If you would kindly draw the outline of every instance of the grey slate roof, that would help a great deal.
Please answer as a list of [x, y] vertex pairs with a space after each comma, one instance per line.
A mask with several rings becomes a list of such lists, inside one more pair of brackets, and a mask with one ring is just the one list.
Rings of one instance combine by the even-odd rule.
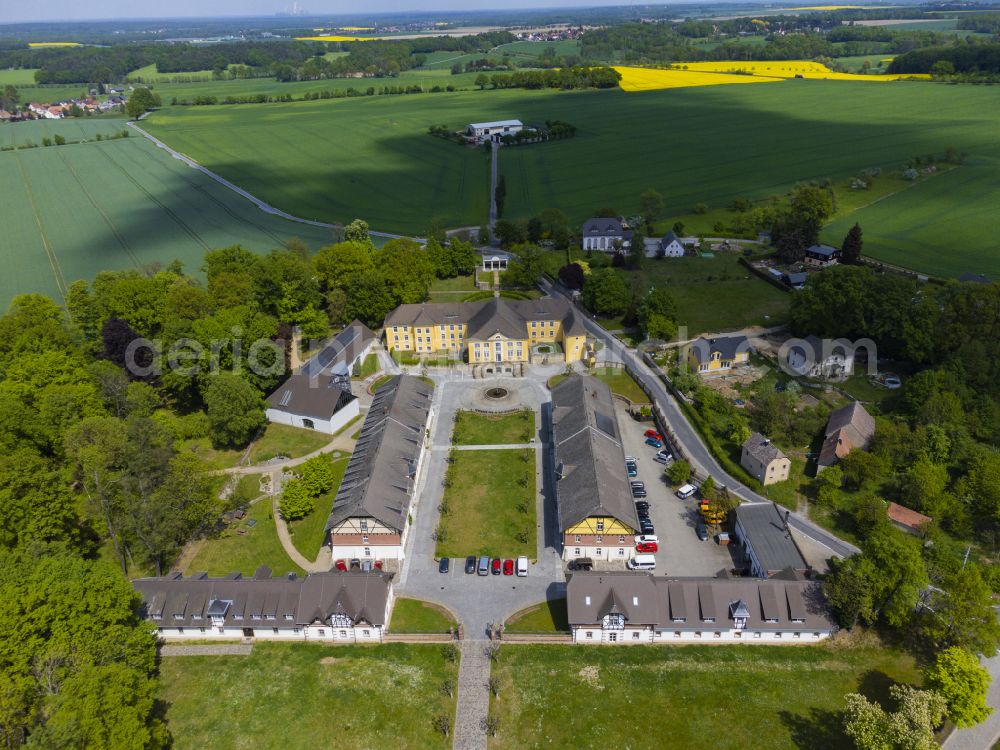
[[355, 320], [334, 337], [323, 349], [266, 398], [268, 408], [306, 417], [327, 420], [355, 397], [349, 391], [349, 382], [334, 376], [343, 373], [348, 362], [352, 362], [375, 338], [374, 333], [359, 321]]
[[681, 242], [680, 238], [672, 230], [666, 233], [661, 240], [660, 245], [661, 248], [665, 248], [673, 242], [676, 241], [680, 243]]
[[743, 445], [743, 449], [766, 466], [776, 459], [787, 458], [783, 452], [771, 441], [759, 433], [753, 432]]
[[742, 526], [747, 541], [751, 547], [761, 567], [767, 571], [780, 571], [789, 567], [795, 570], [805, 570], [809, 567], [795, 543], [785, 529], [782, 514], [774, 503], [757, 503], [753, 504], [743, 504], [735, 508], [736, 524]]
[[808, 273], [804, 272], [783, 273], [783, 279], [788, 284], [792, 286], [802, 285], [805, 284], [808, 278]]
[[813, 245], [806, 249], [806, 254], [818, 255], [826, 257], [830, 257], [841, 252], [836, 248], [826, 245]]
[[210, 578], [199, 573], [185, 579], [178, 574], [165, 577], [136, 579], [131, 584], [142, 597], [141, 616], [163, 627], [211, 627], [211, 615], [223, 615], [225, 625], [233, 627], [284, 627], [309, 625], [315, 622], [328, 622], [332, 614], [346, 614], [355, 622], [364, 622], [374, 626], [384, 625], [392, 575], [374, 572], [346, 571], [311, 573], [305, 579], [290, 575], [276, 578], [266, 577], [244, 578], [237, 573], [223, 578]]
[[430, 408], [433, 386], [414, 376], [398, 374], [377, 390], [362, 427], [360, 435], [343, 477], [326, 525], [326, 531], [349, 518], [374, 518], [389, 527], [401, 532], [405, 527], [416, 465], [419, 459]]
[[859, 402], [855, 401], [850, 404], [834, 411], [830, 414], [826, 428], [824, 441], [817, 461], [820, 466], [834, 465], [838, 460], [855, 448], [866, 448], [870, 443], [875, 433], [875, 421]]
[[750, 347], [748, 337], [741, 335], [723, 336], [711, 338], [700, 337], [691, 344], [691, 351], [698, 363], [710, 361], [712, 353], [719, 352], [723, 360], [732, 360], [738, 352], [749, 351]]
[[582, 229], [582, 233], [584, 237], [596, 237], [625, 238], [627, 230], [623, 228], [621, 220], [617, 218], [596, 218], [591, 218], [584, 222]]
[[404, 304], [391, 311], [384, 321], [386, 327], [397, 325], [408, 326], [428, 326], [454, 324], [467, 324], [466, 340], [487, 338], [498, 331], [509, 338], [525, 339], [528, 335], [528, 323], [533, 320], [558, 320], [562, 322], [565, 333], [569, 335], [584, 335], [585, 329], [582, 319], [572, 304], [562, 298], [545, 297], [534, 300], [512, 300], [497, 298], [477, 302]]
[[560, 528], [565, 530], [589, 517], [598, 516], [613, 517], [633, 529], [638, 529], [639, 524], [624, 464], [624, 454], [610, 390], [606, 384], [592, 376], [572, 375], [552, 388], [552, 401], [556, 466], [562, 477], [557, 480], [556, 491]]
[[618, 571], [614, 572], [576, 572], [567, 578], [567, 598], [568, 620], [571, 626], [599, 625], [609, 610], [609, 602], [614, 602], [630, 626], [651, 626], [658, 629], [710, 629], [713, 625], [725, 630], [734, 626], [733, 615], [738, 610], [748, 617], [746, 629], [762, 631], [791, 630], [812, 631], [832, 631], [836, 625], [826, 606], [821, 583], [807, 580], [735, 578], [674, 578]]

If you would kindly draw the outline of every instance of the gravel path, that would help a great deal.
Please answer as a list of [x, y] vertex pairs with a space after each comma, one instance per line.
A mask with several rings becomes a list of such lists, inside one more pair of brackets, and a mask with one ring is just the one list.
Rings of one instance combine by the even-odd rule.
[[163, 657], [186, 656], [249, 656], [252, 652], [253, 644], [211, 644], [209, 645], [165, 645], [161, 647], [159, 654]]

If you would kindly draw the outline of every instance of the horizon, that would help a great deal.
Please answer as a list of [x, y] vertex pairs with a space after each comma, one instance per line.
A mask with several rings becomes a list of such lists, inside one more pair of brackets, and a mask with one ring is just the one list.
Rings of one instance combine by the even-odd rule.
[[[302, 13], [292, 14], [289, 9], [296, 3], [292, 0], [284, 4], [281, 0], [215, 0], [214, 7], [232, 6], [232, 13], [222, 9], [200, 15], [195, 8], [203, 4], [195, 0], [177, 0], [172, 4], [180, 9], [178, 13], [164, 15], [162, 7], [148, 0], [139, 2], [157, 12], [136, 15], [135, 3], [128, 0], [96, 0], [80, 8], [71, 0], [53, 0], [44, 7], [50, 11], [38, 16], [39, 8], [34, 6], [24, 15], [15, 15], [21, 8], [0, 8], [0, 26], [27, 24], [168, 22], [249, 19], [297, 19], [377, 17], [408, 14], [415, 15], [442, 13], [470, 15], [524, 11], [563, 11], [629, 7], [642, 8], [676, 5], [784, 5], [760, 0], [721, 0], [717, 2], [701, 2], [697, 0], [656, 0], [638, 4], [629, 0], [564, 0], [545, 0], [509, 7], [497, 8], [485, 0], [472, 0], [472, 6], [462, 0], [436, 0], [440, 4], [433, 8], [419, 7], [417, 0], [386, 0], [362, 9], [334, 8], [324, 9], [306, 8]], [[92, 12], [95, 7], [108, 8], [104, 11]], [[121, 14], [116, 14], [114, 8], [121, 8]], [[340, 1], [326, 4], [340, 6]]]

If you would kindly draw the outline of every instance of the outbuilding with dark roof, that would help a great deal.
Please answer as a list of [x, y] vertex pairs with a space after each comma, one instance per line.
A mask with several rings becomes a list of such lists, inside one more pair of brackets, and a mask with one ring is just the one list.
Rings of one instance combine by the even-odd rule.
[[273, 578], [269, 569], [261, 567], [251, 579], [234, 572], [224, 578], [210, 578], [203, 572], [186, 577], [177, 572], [166, 577], [134, 579], [133, 587], [141, 596], [140, 615], [155, 626], [160, 637], [169, 640], [237, 639], [248, 638], [281, 640], [338, 641], [382, 641], [392, 607], [392, 575], [379, 572], [337, 571], [310, 574], [303, 579], [293, 573]]
[[351, 392], [351, 373], [370, 351], [376, 339], [374, 333], [356, 319], [334, 337], [321, 351], [307, 362], [267, 397], [266, 416], [270, 422], [315, 430], [328, 434], [334, 434], [360, 414], [359, 404]]
[[639, 523], [627, 475], [621, 437], [610, 390], [607, 384], [593, 377], [573, 374], [552, 388], [552, 419], [554, 431], [556, 475], [555, 491], [560, 529], [564, 535], [563, 559], [584, 557], [625, 561], [635, 555], [634, 539]]
[[807, 573], [810, 569], [796, 543], [786, 522], [787, 511], [782, 511], [774, 503], [743, 503], [733, 511], [735, 536], [743, 556], [743, 561], [753, 577], [769, 578], [789, 569], [799, 573]]

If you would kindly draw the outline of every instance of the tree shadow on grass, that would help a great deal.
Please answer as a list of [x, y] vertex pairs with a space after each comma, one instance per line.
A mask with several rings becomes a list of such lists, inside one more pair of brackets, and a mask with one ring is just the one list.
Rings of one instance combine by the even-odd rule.
[[[792, 741], [795, 747], [813, 750], [820, 748], [824, 750], [842, 748], [849, 750], [855, 746], [843, 729], [843, 711], [817, 708], [811, 708], [805, 715], [784, 711], [779, 711], [779, 718], [790, 731]], [[893, 702], [889, 693], [889, 687], [896, 682], [881, 670], [868, 670], [858, 683], [857, 692], [889, 709], [894, 709]]]
[[855, 746], [843, 731], [843, 718], [841, 712], [811, 707], [805, 715], [783, 710], [778, 712], [781, 722], [789, 729], [793, 745], [798, 748], [832, 750], [841, 748], [849, 750]]

